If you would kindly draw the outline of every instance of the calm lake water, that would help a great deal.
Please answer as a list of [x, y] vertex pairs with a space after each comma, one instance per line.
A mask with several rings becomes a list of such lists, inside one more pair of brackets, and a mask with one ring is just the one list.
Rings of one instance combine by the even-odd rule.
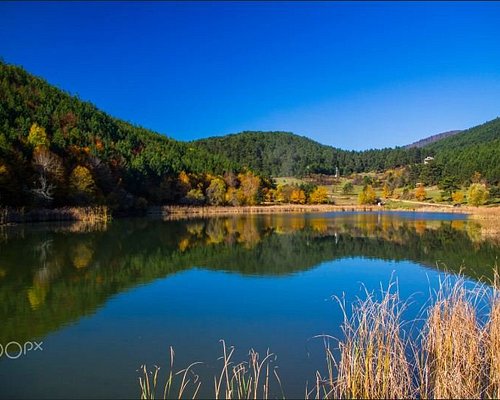
[[[169, 345], [174, 347], [179, 370], [195, 360], [203, 362], [195, 371], [204, 379], [201, 396], [212, 394], [213, 376], [220, 371], [221, 339], [236, 347], [236, 359], [242, 361], [251, 347], [263, 354], [269, 348], [276, 356], [286, 397], [304, 397], [306, 381], [313, 382], [315, 370], [324, 370], [323, 342], [314, 336], [324, 334], [340, 336], [341, 310], [334, 296], [345, 296], [347, 305], [367, 290], [377, 290], [397, 279], [402, 299], [413, 299], [406, 316], [411, 320], [428, 300], [430, 291], [448, 271], [462, 271], [472, 280], [491, 277], [493, 265], [500, 254], [499, 247], [481, 239], [479, 226], [458, 215], [413, 213], [329, 213], [304, 215], [265, 215], [166, 221], [151, 219], [117, 220], [102, 226], [91, 226], [80, 223], [25, 225], [0, 229], [0, 344], [43, 341], [42, 350], [32, 351], [10, 360], [4, 352], [0, 358], [0, 397], [99, 398], [107, 397], [126, 398], [139, 396], [138, 376], [141, 364], [169, 366]], [[11, 344], [9, 355], [18, 356], [18, 348]]]

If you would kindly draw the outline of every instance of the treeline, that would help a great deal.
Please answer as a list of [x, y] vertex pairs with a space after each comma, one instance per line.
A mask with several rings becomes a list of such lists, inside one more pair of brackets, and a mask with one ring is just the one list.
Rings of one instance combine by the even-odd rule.
[[12, 206], [50, 206], [98, 204], [110, 205], [115, 211], [129, 211], [142, 208], [147, 202], [160, 203], [175, 196], [168, 191], [170, 182], [181, 173], [222, 175], [226, 171], [240, 172], [239, 166], [222, 155], [210, 153], [198, 147], [173, 140], [145, 129], [116, 119], [100, 111], [92, 104], [78, 99], [27, 73], [21, 68], [0, 62], [0, 204]]
[[[415, 183], [432, 177], [432, 185], [447, 179], [455, 180], [459, 184], [467, 184], [475, 172], [479, 172], [490, 184], [498, 184], [500, 180], [500, 117], [494, 120], [433, 143], [421, 148], [395, 148], [361, 151], [347, 151], [320, 144], [307, 138], [284, 132], [244, 132], [237, 134], [200, 140], [193, 143], [211, 152], [228, 156], [235, 162], [266, 175], [277, 176], [306, 176], [312, 174], [329, 174], [334, 176], [337, 172], [343, 176], [372, 171], [378, 172], [401, 167], [412, 167], [411, 176]], [[435, 157], [431, 166], [422, 163], [427, 156]]]
[[343, 150], [318, 143], [308, 138], [285, 132], [242, 132], [242, 133], [199, 140], [192, 143], [211, 152], [226, 155], [239, 164], [265, 175], [278, 177], [289, 176], [301, 177], [314, 173], [334, 175], [337, 171], [343, 175], [372, 171], [380, 171], [391, 168], [422, 162], [426, 155], [420, 148], [407, 149], [401, 148], [374, 150], [369, 150], [361, 152]]

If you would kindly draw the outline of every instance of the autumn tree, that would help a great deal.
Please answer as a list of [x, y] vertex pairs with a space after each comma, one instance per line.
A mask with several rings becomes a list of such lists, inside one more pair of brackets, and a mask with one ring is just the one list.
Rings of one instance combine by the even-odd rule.
[[49, 145], [49, 141], [46, 132], [45, 128], [41, 127], [37, 124], [33, 123], [30, 129], [28, 136], [28, 142], [33, 148], [42, 147], [48, 147]]
[[376, 199], [376, 195], [375, 191], [371, 185], [366, 185], [363, 189], [358, 196], [358, 203], [361, 204], [372, 204], [374, 203]]
[[291, 202], [291, 198], [294, 187], [290, 185], [286, 184], [284, 185], [278, 185], [277, 189], [276, 190], [276, 201], [280, 203], [289, 203]]
[[240, 182], [239, 193], [240, 200], [242, 204], [251, 205], [257, 205], [260, 201], [259, 194], [261, 182], [259, 177], [248, 171], [249, 172], [239, 174], [238, 178]]
[[306, 200], [306, 196], [304, 191], [298, 188], [294, 188], [296, 189], [293, 189], [290, 197], [290, 201], [295, 204], [305, 204]]
[[225, 195], [225, 202], [230, 205], [235, 206], [239, 206], [240, 204], [241, 206], [240, 201], [238, 194], [238, 189], [237, 189], [233, 187], [229, 187]]
[[69, 177], [70, 197], [78, 204], [87, 204], [91, 202], [94, 198], [96, 189], [94, 180], [91, 173], [89, 169], [84, 166], [79, 165], [74, 168]]
[[426, 198], [427, 194], [424, 186], [423, 185], [419, 185], [415, 190], [415, 198], [420, 201], [424, 201]]
[[464, 198], [464, 193], [461, 191], [456, 191], [452, 193], [452, 199], [455, 204], [459, 204], [463, 202]]
[[478, 207], [477, 206], [485, 204], [489, 198], [489, 192], [485, 184], [475, 183], [469, 187], [468, 194], [468, 204]]
[[311, 204], [319, 204], [326, 203], [328, 199], [328, 193], [326, 188], [324, 187], [317, 187], [311, 194], [309, 199]]
[[383, 186], [382, 196], [386, 199], [392, 197], [394, 190], [386, 181]]
[[477, 171], [475, 171], [471, 178], [471, 182], [474, 183], [483, 183], [482, 180], [483, 180], [482, 177], [481, 173]]

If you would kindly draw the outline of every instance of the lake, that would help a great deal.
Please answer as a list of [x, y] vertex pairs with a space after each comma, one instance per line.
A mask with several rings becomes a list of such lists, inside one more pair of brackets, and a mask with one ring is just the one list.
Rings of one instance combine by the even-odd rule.
[[[381, 212], [371, 213], [279, 214], [205, 218], [168, 221], [150, 218], [116, 220], [99, 226], [82, 223], [22, 225], [0, 229], [0, 345], [10, 350], [0, 356], [0, 397], [82, 398], [137, 398], [139, 394], [138, 376], [141, 365], [169, 367], [169, 345], [174, 347], [176, 368], [181, 369], [196, 360], [204, 363], [194, 368], [203, 379], [201, 396], [213, 393], [213, 377], [221, 370], [221, 339], [236, 347], [235, 360], [243, 360], [251, 347], [263, 355], [269, 348], [275, 355], [286, 397], [304, 397], [306, 382], [314, 382], [315, 370], [324, 368], [323, 341], [317, 335], [341, 336], [342, 312], [336, 297], [344, 298], [348, 305], [367, 291], [376, 291], [392, 282], [397, 282], [402, 299], [412, 299], [405, 316], [409, 319], [416, 317], [441, 278], [461, 270], [470, 281], [491, 278], [493, 267], [500, 253], [499, 245], [482, 239], [479, 226], [462, 215], [446, 214]], [[41, 349], [22, 352], [13, 343], [42, 342]]]

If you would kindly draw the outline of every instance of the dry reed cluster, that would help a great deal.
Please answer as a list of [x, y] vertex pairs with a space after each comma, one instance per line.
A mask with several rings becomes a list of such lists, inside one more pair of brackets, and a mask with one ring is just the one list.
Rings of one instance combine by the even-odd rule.
[[[342, 326], [343, 338], [335, 340], [337, 345], [330, 348], [331, 338], [325, 337], [326, 363], [326, 375], [317, 371], [313, 387], [305, 390], [305, 397], [319, 399], [342, 398], [481, 398], [500, 398], [500, 295], [498, 273], [492, 288], [477, 284], [472, 288], [461, 278], [443, 281], [425, 311], [423, 325], [418, 332], [403, 320], [403, 314], [407, 306], [399, 297], [397, 286], [393, 284], [382, 293], [381, 299], [367, 292], [366, 298], [353, 304], [351, 312], [347, 310], [344, 302], [340, 302], [345, 315]], [[215, 379], [214, 398], [241, 399], [284, 397], [281, 382], [274, 366], [275, 356], [268, 352], [261, 361], [257, 352], [251, 350], [249, 362], [232, 364], [233, 348], [227, 349], [223, 342], [223, 369]], [[141, 398], [150, 399], [156, 397], [157, 371], [150, 374], [144, 366], [140, 380]], [[195, 397], [201, 385], [200, 381], [192, 382], [196, 389], [186, 396], [186, 373], [191, 367], [176, 374], [183, 376], [179, 391], [174, 394], [163, 391], [163, 398]], [[174, 374], [170, 373], [166, 387], [171, 387]], [[271, 380], [277, 384], [278, 392], [271, 391]]]
[[87, 207], [68, 207], [52, 209], [35, 209], [27, 210], [23, 208], [17, 209], [6, 207], [0, 207], [0, 225], [4, 224], [13, 223], [39, 222], [54, 221], [74, 221], [99, 222], [108, 221], [111, 217], [109, 210], [106, 206], [91, 206]]

